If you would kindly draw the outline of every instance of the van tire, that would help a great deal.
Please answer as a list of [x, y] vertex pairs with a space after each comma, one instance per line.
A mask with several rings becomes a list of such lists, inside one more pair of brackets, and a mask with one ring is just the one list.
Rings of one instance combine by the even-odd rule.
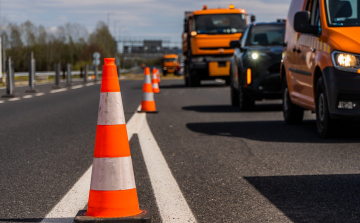
[[241, 111], [250, 111], [255, 109], [255, 101], [250, 98], [248, 94], [246, 94], [246, 93], [243, 86], [239, 86], [239, 107]]
[[283, 85], [283, 114], [285, 122], [290, 125], [298, 124], [302, 123], [304, 114], [304, 109], [292, 103], [290, 97], [287, 83], [286, 78], [284, 78]]
[[240, 102], [239, 97], [239, 93], [235, 90], [233, 86], [231, 86], [230, 89], [231, 93], [230, 91], [231, 97], [231, 105], [234, 107], [239, 107]]
[[317, 131], [320, 137], [323, 138], [329, 138], [335, 135], [337, 127], [338, 127], [338, 122], [330, 117], [328, 106], [328, 101], [326, 92], [326, 88], [324, 82], [323, 77], [319, 77], [316, 88], [316, 96], [315, 100], [316, 104], [316, 115]]

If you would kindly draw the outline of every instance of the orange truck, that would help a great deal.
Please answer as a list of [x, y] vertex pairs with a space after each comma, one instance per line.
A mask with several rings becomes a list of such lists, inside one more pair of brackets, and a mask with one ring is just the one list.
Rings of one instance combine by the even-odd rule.
[[[185, 84], [188, 86], [199, 86], [201, 80], [225, 79], [226, 83], [230, 84], [230, 61], [235, 49], [228, 47], [231, 40], [239, 40], [243, 31], [247, 25], [246, 18], [246, 13], [244, 9], [236, 9], [232, 4], [227, 8], [208, 9], [205, 5], [202, 10], [190, 12], [185, 12], [184, 27], [184, 31], [182, 35], [182, 50], [185, 57], [185, 65], [184, 72]], [[253, 16], [251, 20], [255, 20]]]
[[176, 75], [177, 75], [178, 70], [177, 70], [179, 65], [178, 56], [174, 54], [169, 54], [171, 55], [164, 55], [162, 59], [162, 63], [163, 75], [166, 76], [168, 72], [169, 73], [172, 73]]

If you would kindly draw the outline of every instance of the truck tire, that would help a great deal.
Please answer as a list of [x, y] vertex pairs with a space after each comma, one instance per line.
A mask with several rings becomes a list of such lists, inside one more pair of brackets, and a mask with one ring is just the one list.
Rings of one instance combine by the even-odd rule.
[[329, 138], [335, 135], [338, 125], [337, 120], [332, 119], [330, 116], [328, 106], [328, 102], [325, 85], [322, 77], [320, 77], [317, 83], [316, 90], [316, 96], [315, 100], [316, 104], [316, 115], [317, 131], [320, 137], [323, 138]]
[[225, 85], [228, 86], [231, 84], [230, 78], [231, 77], [225, 79]]
[[283, 85], [283, 114], [285, 122], [290, 125], [296, 124], [300, 124], [303, 120], [304, 113], [304, 109], [292, 103], [290, 97], [287, 83], [286, 78], [284, 78]]
[[166, 76], [167, 75], [167, 71], [163, 70], [163, 76]]
[[239, 107], [240, 102], [239, 95], [239, 94], [233, 86], [230, 87], [231, 105], [234, 107]]
[[250, 111], [255, 109], [255, 101], [249, 97], [249, 95], [244, 91], [244, 87], [243, 86], [239, 86], [239, 107], [241, 111]]
[[192, 87], [196, 87], [200, 85], [200, 80], [197, 76], [191, 75], [189, 75], [189, 86]]

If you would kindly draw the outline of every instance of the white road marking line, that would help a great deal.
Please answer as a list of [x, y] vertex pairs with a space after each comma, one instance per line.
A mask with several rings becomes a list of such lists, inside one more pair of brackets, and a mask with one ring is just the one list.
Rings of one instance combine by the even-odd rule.
[[43, 93], [39, 93], [35, 94], [35, 96], [42, 96], [46, 94]]
[[24, 99], [31, 98], [34, 96], [32, 95], [27, 95], [23, 96]]
[[14, 97], [16, 98], [12, 98], [7, 101], [17, 101], [21, 99], [20, 97]]
[[88, 83], [84, 86], [93, 86], [95, 84], [93, 83]]
[[59, 89], [50, 91], [50, 93], [56, 93], [66, 91], [68, 90], [65, 88], [61, 88], [63, 89]]
[[153, 135], [147, 122], [145, 113], [138, 113], [134, 115], [142, 116], [141, 126], [138, 135], [143, 155], [157, 203], [162, 221], [167, 223], [176, 222], [197, 222], [183, 195], [167, 164], [165, 159]]
[[[92, 168], [92, 164], [88, 169], [83, 175], [74, 185], [67, 193], [56, 205], [46, 216], [41, 222], [51, 222], [68, 223], [72, 223], [74, 218], [79, 210], [82, 210], [86, 205], [88, 201], [88, 197], [90, 188]], [[133, 130], [138, 127], [137, 122], [134, 118], [134, 114], [127, 124], [129, 142], [133, 135], [138, 129]]]
[[[129, 142], [134, 134], [138, 134], [141, 147], [144, 158], [150, 178], [161, 217], [163, 222], [196, 222], [196, 220], [181, 192], [181, 191], [168, 166], [155, 139], [152, 134], [146, 119], [146, 113], [138, 113], [136, 111], [127, 124], [128, 138]], [[87, 203], [91, 179], [92, 165], [89, 168], [57, 205], [49, 212], [42, 222], [68, 222], [68, 223], [72, 222], [77, 212], [85, 207]], [[140, 110], [140, 105], [137, 110]]]
[[79, 85], [71, 87], [71, 89], [75, 89], [82, 88], [84, 86], [82, 85]]
[[0, 100], [0, 104], [3, 103], [5, 102], [2, 100]]

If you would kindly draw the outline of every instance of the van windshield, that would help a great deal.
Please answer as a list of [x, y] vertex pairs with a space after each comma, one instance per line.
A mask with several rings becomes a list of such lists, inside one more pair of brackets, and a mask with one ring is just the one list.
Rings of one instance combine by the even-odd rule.
[[360, 26], [360, 0], [325, 0], [326, 5], [325, 5], [327, 16], [327, 20], [329, 24], [329, 26], [342, 26], [346, 27], [353, 26]]
[[201, 15], [195, 16], [195, 22], [194, 31], [195, 31], [199, 34], [222, 34], [241, 33], [246, 26], [245, 15], [243, 14], [211, 14], [207, 15]]

